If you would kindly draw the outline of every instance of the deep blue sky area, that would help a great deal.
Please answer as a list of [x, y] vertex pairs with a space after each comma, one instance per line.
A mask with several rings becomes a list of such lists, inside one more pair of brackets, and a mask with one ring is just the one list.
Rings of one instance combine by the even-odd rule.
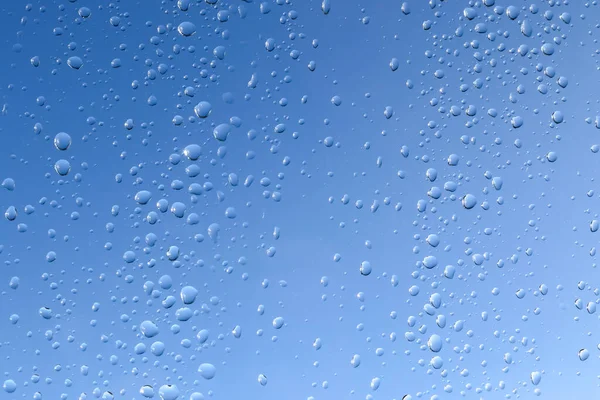
[[298, 400], [594, 399], [600, 397], [599, 277], [597, 251], [600, 223], [600, 98], [600, 8], [596, 1], [470, 1], [236, 0], [52, 1], [4, 1], [0, 6], [0, 262], [0, 399], [67, 400], [233, 400]]

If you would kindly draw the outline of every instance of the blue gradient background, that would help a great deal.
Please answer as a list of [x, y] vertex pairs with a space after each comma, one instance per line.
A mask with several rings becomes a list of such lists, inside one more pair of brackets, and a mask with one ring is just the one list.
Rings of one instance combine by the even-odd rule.
[[[206, 399], [401, 399], [406, 395], [422, 399], [596, 398], [598, 390], [598, 316], [585, 311], [587, 302], [598, 303], [597, 233], [590, 232], [590, 222], [598, 217], [598, 155], [589, 149], [600, 141], [594, 122], [598, 110], [598, 5], [594, 2], [504, 2], [411, 1], [408, 16], [397, 1], [359, 2], [332, 0], [329, 14], [322, 13], [321, 2], [193, 1], [185, 12], [173, 1], [2, 2], [0, 177], [16, 181], [15, 191], [0, 188], [0, 208], [17, 207], [18, 218], [0, 222], [1, 291], [0, 342], [2, 381], [14, 380], [18, 390], [0, 392], [3, 399], [46, 399], [111, 398], [142, 399], [140, 387], [168, 385], [177, 385], [182, 400], [199, 391]], [[196, 226], [154, 207], [159, 199], [183, 203], [200, 217]], [[177, 321], [181, 287], [191, 285], [199, 290], [190, 321]], [[202, 158], [173, 165], [168, 158], [193, 143], [202, 145]], [[214, 140], [212, 130], [234, 116], [243, 121], [223, 143]], [[154, 321], [161, 332], [153, 339], [142, 337], [138, 326], [145, 320]], [[56, 133], [69, 132], [73, 145], [63, 153], [53, 147]], [[194, 117], [194, 105], [208, 100], [214, 108], [205, 121]], [[433, 292], [441, 294], [442, 304], [432, 317], [423, 310]], [[189, 184], [211, 182], [213, 189], [191, 199]], [[53, 164], [63, 157], [73, 166], [66, 177], [57, 176]], [[187, 20], [197, 27], [194, 37], [181, 37], [176, 27]], [[197, 370], [203, 362], [216, 366], [216, 377], [206, 381]], [[445, 340], [440, 353], [430, 351], [426, 342], [433, 333]], [[152, 201], [139, 206], [133, 198], [140, 189], [152, 192]], [[148, 348], [158, 339], [166, 345], [165, 354], [155, 357]], [[477, 197], [477, 205], [468, 211], [460, 203], [466, 193]], [[165, 255], [170, 246], [180, 247], [179, 266]], [[65, 61], [72, 56], [82, 57], [84, 67], [72, 70]], [[433, 254], [439, 262], [434, 269], [423, 268], [422, 259]], [[523, 19], [530, 22], [534, 33], [528, 38], [519, 31]], [[219, 238], [212, 241], [206, 230], [214, 222], [220, 226]], [[438, 354], [445, 362], [441, 370], [432, 369], [429, 360]], [[442, 275], [446, 264], [457, 267], [453, 280]], [[160, 304], [169, 294], [179, 300], [167, 310]], [[188, 178], [185, 168], [196, 163], [202, 173]], [[429, 234], [439, 235], [440, 245], [432, 248], [425, 240]], [[359, 266], [366, 259], [374, 271], [362, 277]], [[173, 287], [160, 289], [159, 278], [170, 275]], [[203, 345], [195, 337], [201, 328], [211, 333]], [[550, 41], [556, 51], [548, 57], [539, 48]], [[152, 248], [143, 241], [150, 231], [159, 238]], [[156, 298], [144, 291], [146, 281], [155, 282]], [[85, 20], [76, 14], [81, 7], [90, 7], [92, 15]], [[443, 191], [439, 200], [427, 196], [434, 185]], [[53, 309], [49, 321], [38, 314], [41, 306]], [[514, 21], [506, 15], [508, 5], [521, 11]], [[448, 180], [459, 184], [453, 194], [442, 189]], [[133, 352], [138, 342], [149, 346], [143, 356]], [[551, 121], [555, 110], [565, 114], [561, 125]], [[514, 130], [510, 119], [521, 115], [524, 125]], [[426, 180], [428, 168], [438, 170], [436, 182]], [[216, 46], [226, 47], [222, 61], [212, 53]], [[124, 252], [135, 251], [136, 262], [125, 263]], [[538, 370], [543, 376], [534, 387], [529, 375]], [[160, 216], [153, 226], [145, 218], [153, 210]], [[286, 324], [277, 331], [271, 321], [282, 316]], [[358, 369], [349, 365], [354, 353], [362, 357]], [[227, 183], [231, 172], [240, 176], [237, 187]], [[497, 191], [486, 173], [504, 181]], [[439, 313], [448, 319], [444, 329], [435, 324]], [[269, 37], [278, 45], [271, 53], [264, 48]], [[464, 17], [467, 6], [478, 14], [472, 21]], [[459, 155], [458, 166], [448, 166], [449, 155]], [[578, 359], [580, 348], [591, 352], [587, 361]], [[170, 188], [175, 179], [185, 183], [181, 191]], [[255, 89], [247, 85], [253, 73], [259, 78]], [[382, 379], [378, 390], [370, 388], [373, 377]], [[227, 207], [235, 207], [236, 218], [225, 217]], [[182, 93], [187, 86], [195, 87], [194, 98]], [[566, 89], [556, 83], [561, 75], [569, 80]], [[256, 178], [250, 187], [242, 185], [248, 174]], [[394, 107], [393, 118], [383, 116], [386, 106]], [[427, 202], [426, 212], [416, 209], [419, 199]], [[231, 331], [239, 324], [243, 335], [236, 339]], [[50, 250], [58, 254], [55, 262], [45, 261]], [[400, 62], [396, 72], [389, 68], [392, 57]], [[269, 379], [264, 387], [256, 380], [260, 373]], [[479, 34], [474, 26], [484, 23], [488, 32]], [[20, 281], [16, 290], [8, 284], [15, 275]], [[552, 164], [545, 156], [551, 151], [559, 156]], [[113, 15], [121, 18], [117, 28], [108, 21]], [[520, 45], [528, 45], [530, 54], [519, 55]], [[459, 116], [450, 115], [452, 105], [462, 109]], [[547, 67], [556, 69], [553, 78], [543, 74]], [[177, 114], [185, 121], [177, 127], [172, 121]], [[136, 126], [130, 131], [123, 126], [129, 118]], [[421, 291], [414, 297], [408, 291], [415, 284]], [[340, 107], [331, 103], [333, 95], [342, 98]], [[469, 105], [476, 109], [476, 116], [465, 115]], [[27, 204], [36, 207], [33, 214], [23, 212]], [[452, 328], [457, 321], [465, 322], [462, 331]], [[222, 145], [228, 150], [223, 158], [216, 153]], [[544, 95], [536, 89], [542, 83], [549, 88]], [[570, 24], [559, 18], [569, 12]], [[29, 61], [39, 56], [39, 68]], [[121, 68], [110, 67], [118, 57]]]

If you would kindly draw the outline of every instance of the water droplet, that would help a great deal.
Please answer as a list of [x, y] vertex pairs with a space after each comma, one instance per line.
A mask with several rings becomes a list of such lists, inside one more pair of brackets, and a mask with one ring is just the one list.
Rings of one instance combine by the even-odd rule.
[[367, 276], [371, 274], [372, 270], [372, 269], [371, 265], [369, 261], [363, 261], [360, 266], [360, 272], [363, 276]]
[[232, 331], [232, 334], [234, 337], [239, 339], [241, 337], [242, 333], [242, 328], [238, 325], [236, 325]]
[[56, 253], [53, 251], [51, 251], [46, 254], [46, 261], [50, 263], [55, 261], [57, 257]]
[[10, 288], [15, 290], [19, 287], [20, 279], [20, 278], [15, 276], [11, 278], [9, 282], [9, 286]]
[[198, 367], [198, 371], [203, 378], [209, 380], [214, 378], [216, 374], [216, 369], [214, 365], [209, 363], [203, 363]]
[[228, 136], [231, 131], [231, 125], [226, 123], [224, 123], [219, 125], [214, 128], [213, 133], [214, 138], [218, 140], [219, 141], [226, 141]]
[[280, 329], [283, 327], [284, 323], [284, 319], [281, 317], [275, 317], [277, 318], [273, 319], [272, 324], [275, 329]]
[[191, 286], [186, 286], [182, 288], [180, 292], [180, 296], [184, 304], [192, 304], [195, 300], [198, 294], [198, 290], [195, 287]]
[[331, 98], [331, 103], [336, 106], [340, 106], [342, 104], [342, 100], [341, 97], [336, 95]]
[[185, 214], [187, 208], [185, 204], [180, 202], [176, 202], [171, 205], [171, 206], [170, 210], [173, 215], [178, 218], [182, 218], [186, 215]]
[[541, 372], [537, 371], [535, 371], [531, 373], [530, 378], [533, 385], [537, 385], [540, 383], [542, 376]]
[[474, 9], [470, 7], [468, 7], [464, 9], [463, 12], [464, 17], [468, 19], [468, 20], [472, 20], [476, 18], [477, 16], [477, 11]]
[[375, 391], [379, 388], [381, 383], [381, 379], [378, 377], [376, 377], [371, 380], [370, 386], [373, 391]]
[[595, 302], [591, 302], [591, 301], [587, 303], [586, 309], [589, 314], [593, 314], [596, 312], [597, 306]]
[[51, 309], [47, 307], [43, 307], [39, 309], [39, 314], [42, 318], [46, 319], [50, 319], [53, 317], [53, 313]]
[[520, 9], [518, 7], [511, 5], [506, 8], [506, 15], [512, 20], [513, 20], [517, 19], [520, 13]]
[[87, 7], [80, 7], [78, 11], [78, 15], [83, 18], [89, 18], [91, 15], [91, 10]]
[[180, 394], [180, 392], [176, 385], [164, 385], [159, 388], [159, 395], [162, 400], [177, 400]]
[[437, 258], [434, 256], [427, 256], [423, 258], [422, 264], [423, 266], [428, 269], [431, 269], [437, 266], [438, 262]]
[[125, 251], [123, 255], [123, 260], [127, 263], [131, 264], [132, 263], [136, 260], [136, 256], [135, 252], [131, 251]]
[[159, 329], [156, 324], [155, 325], [152, 321], [146, 320], [147, 321], [143, 321], [140, 325], [140, 329], [142, 333], [145, 337], [150, 338], [154, 337], [159, 334]]
[[549, 55], [547, 56], [554, 54], [555, 50], [554, 45], [551, 43], [546, 43], [541, 46], [541, 50], [544, 55]]
[[557, 153], [553, 152], [548, 152], [546, 156], [546, 159], [550, 162], [555, 162], [557, 159], [558, 158]]
[[145, 205], [146, 204], [150, 201], [152, 196], [151, 192], [150, 192], [146, 190], [142, 190], [142, 191], [137, 192], [134, 198], [137, 203], [141, 205]]
[[265, 386], [266, 386], [268, 382], [267, 379], [266, 375], [262, 374], [259, 374], [258, 377], [258, 381], [260, 385]]
[[141, 387], [139, 391], [141, 395], [147, 398], [153, 398], [155, 394], [155, 392], [152, 386], [148, 385], [145, 385]]
[[524, 119], [523, 118], [519, 116], [516, 116], [511, 118], [511, 124], [515, 129], [519, 128], [523, 125], [524, 121]]
[[71, 56], [73, 57], [68, 58], [67, 63], [68, 66], [75, 70], [79, 70], [83, 65], [83, 62], [81, 58], [76, 56]]
[[14, 179], [10, 178], [5, 178], [2, 182], [1, 186], [5, 189], [9, 191], [14, 191], [16, 187], [16, 183], [15, 183]]
[[198, 160], [201, 154], [202, 150], [200, 146], [196, 144], [191, 144], [187, 146], [186, 146], [183, 153], [189, 160], [194, 161]]
[[439, 352], [442, 348], [443, 342], [440, 336], [436, 334], [432, 334], [434, 335], [431, 335], [427, 343], [429, 348], [432, 352]]
[[215, 242], [218, 240], [218, 237], [220, 230], [221, 229], [219, 224], [215, 223], [211, 224], [210, 224], [207, 230], [207, 233], [210, 238]]
[[8, 379], [4, 381], [3, 386], [4, 391], [8, 393], [13, 393], [16, 391], [17, 387], [17, 385], [15, 381], [11, 379]]
[[275, 48], [275, 40], [272, 38], [268, 38], [265, 42], [265, 49], [270, 52], [274, 50]]
[[497, 190], [501, 190], [503, 185], [503, 181], [502, 178], [498, 177], [493, 177], [492, 180], [492, 186]]
[[449, 154], [447, 161], [449, 166], [457, 166], [459, 162], [460, 158], [457, 154], [451, 154], [450, 156]]
[[437, 247], [439, 245], [440, 241], [439, 237], [435, 234], [431, 234], [427, 236], [426, 240], [429, 245], [433, 247]]
[[71, 169], [71, 165], [70, 164], [67, 160], [61, 159], [55, 162], [54, 168], [57, 174], [61, 176], [65, 176], [69, 173]]
[[444, 270], [444, 276], [449, 279], [453, 279], [456, 271], [456, 268], [452, 265], [447, 265]]
[[565, 88], [568, 86], [568, 79], [566, 77], [562, 76], [561, 76], [557, 79], [557, 83], [560, 87]]
[[166, 254], [169, 261], [174, 261], [178, 259], [179, 257], [180, 251], [178, 247], [176, 246], [170, 246], [168, 249]]
[[438, 369], [442, 368], [443, 364], [443, 360], [442, 358], [438, 356], [435, 356], [431, 359], [430, 364], [434, 369]]
[[465, 209], [472, 209], [477, 203], [477, 199], [471, 194], [467, 194], [463, 197], [462, 202], [462, 204]]
[[562, 112], [560, 111], [554, 111], [552, 114], [552, 119], [555, 123], [559, 124], [563, 122], [564, 120], [564, 116]]
[[64, 132], [60, 132], [55, 136], [54, 141], [54, 146], [55, 146], [57, 150], [65, 151], [66, 150], [70, 147], [71, 143], [71, 136]]
[[197, 117], [200, 118], [207, 118], [210, 114], [212, 110], [212, 104], [206, 101], [201, 101], [194, 107], [194, 111]]
[[390, 106], [386, 106], [384, 110], [384, 117], [385, 115], [386, 119], [390, 119], [394, 114], [394, 111], [392, 107]]
[[188, 21], [183, 21], [185, 22], [180, 23], [177, 29], [181, 36], [188, 37], [194, 35], [196, 31], [196, 27], [193, 23]]

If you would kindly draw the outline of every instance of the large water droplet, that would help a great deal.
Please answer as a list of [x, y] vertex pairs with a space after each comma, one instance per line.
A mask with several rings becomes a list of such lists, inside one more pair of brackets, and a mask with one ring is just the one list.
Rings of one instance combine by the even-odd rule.
[[54, 141], [54, 146], [59, 150], [64, 151], [68, 149], [70, 147], [71, 143], [71, 139], [70, 135], [64, 132], [60, 132], [55, 136]]
[[370, 275], [372, 271], [372, 267], [369, 261], [363, 261], [360, 266], [360, 271], [361, 275], [366, 276]]
[[590, 352], [586, 349], [580, 349], [578, 353], [578, 356], [581, 361], [585, 361], [589, 358], [590, 354]]
[[8, 393], [13, 393], [16, 391], [17, 387], [17, 385], [15, 381], [11, 379], [8, 379], [4, 381], [3, 386], [4, 391]]
[[262, 386], [266, 386], [268, 381], [266, 375], [262, 374], [259, 374], [258, 377], [258, 381]]
[[432, 334], [434, 335], [431, 335], [427, 343], [429, 348], [432, 352], [439, 352], [442, 348], [443, 342], [440, 336], [436, 334]]
[[181, 36], [188, 37], [193, 35], [196, 31], [196, 27], [193, 23], [188, 21], [183, 21], [185, 22], [180, 23], [177, 29]]
[[214, 365], [209, 363], [203, 363], [198, 367], [198, 371], [203, 378], [209, 380], [214, 378], [216, 374], [216, 369]]
[[214, 128], [213, 133], [214, 138], [218, 140], [219, 141], [226, 141], [228, 136], [231, 131], [231, 125], [229, 124], [224, 123], [219, 125]]
[[151, 192], [150, 192], [146, 190], [142, 190], [142, 191], [137, 192], [135, 196], [134, 197], [135, 200], [138, 204], [143, 205], [147, 204], [150, 200], [152, 196]]
[[537, 371], [535, 371], [530, 374], [530, 378], [533, 385], [537, 385], [540, 383], [542, 376], [541, 372]]
[[83, 62], [81, 58], [76, 56], [73, 56], [67, 59], [67, 65], [73, 69], [78, 70], [83, 66]]
[[159, 396], [160, 396], [162, 400], [177, 400], [180, 394], [180, 392], [176, 385], [164, 385], [159, 388]]
[[198, 118], [207, 118], [210, 114], [212, 110], [212, 104], [206, 101], [201, 101], [194, 107], [194, 111]]
[[154, 337], [159, 334], [159, 329], [156, 324], [155, 325], [152, 321], [146, 320], [147, 321], [143, 321], [140, 325], [140, 329], [142, 333], [145, 337], [150, 338]]
[[471, 194], [467, 194], [463, 197], [462, 202], [462, 204], [465, 209], [472, 209], [477, 203], [477, 199]]
[[61, 176], [65, 176], [69, 173], [71, 169], [71, 165], [70, 164], [67, 160], [61, 159], [55, 162], [54, 168], [57, 174]]

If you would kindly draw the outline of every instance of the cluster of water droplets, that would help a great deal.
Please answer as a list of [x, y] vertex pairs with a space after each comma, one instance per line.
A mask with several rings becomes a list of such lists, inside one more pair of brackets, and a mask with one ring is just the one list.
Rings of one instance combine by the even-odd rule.
[[[453, 3], [440, 0], [388, 4], [385, 13], [370, 5], [336, 2], [185, 0], [129, 4], [119, 2], [97, 5], [71, 0], [59, 5], [6, 5], [8, 22], [18, 27], [9, 65], [16, 74], [2, 77], [7, 93], [2, 111], [10, 154], [3, 162], [2, 205], [5, 209], [0, 246], [4, 269], [2, 350], [6, 348], [3, 389], [10, 398], [110, 399], [121, 398], [201, 399], [246, 396], [252, 398], [341, 398], [349, 394], [368, 399], [516, 398], [542, 394], [542, 388], [575, 368], [545, 365], [563, 360], [548, 350], [550, 339], [562, 343], [562, 310], [585, 331], [600, 301], [600, 291], [589, 283], [567, 284], [550, 253], [565, 243], [551, 221], [564, 221], [569, 231], [586, 233], [560, 252], [596, 257], [590, 236], [599, 230], [600, 218], [593, 205], [581, 205], [583, 217], [564, 204], [596, 197], [581, 179], [594, 182], [593, 170], [571, 172], [562, 154], [596, 154], [600, 147], [564, 127], [600, 128], [589, 101], [573, 111], [566, 95], [581, 82], [567, 62], [586, 45], [597, 46], [589, 20], [598, 13], [596, 2], [574, 5], [553, 0], [525, 6], [488, 0]], [[591, 330], [568, 350], [571, 361], [592, 363]], [[590, 34], [581, 44], [568, 38], [576, 32]]]

